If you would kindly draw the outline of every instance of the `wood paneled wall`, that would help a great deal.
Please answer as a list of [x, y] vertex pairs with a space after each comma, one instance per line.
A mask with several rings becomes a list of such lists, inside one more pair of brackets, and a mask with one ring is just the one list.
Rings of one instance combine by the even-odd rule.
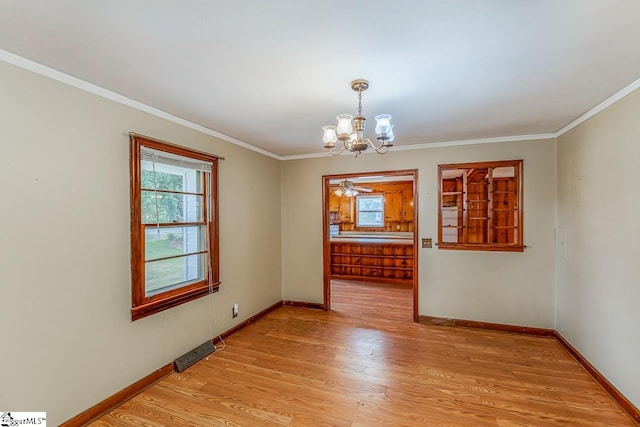
[[384, 206], [385, 226], [381, 228], [365, 228], [356, 226], [356, 197], [338, 196], [334, 193], [337, 186], [330, 186], [329, 215], [331, 224], [340, 224], [340, 231], [390, 232], [413, 232], [414, 209], [413, 184], [410, 180], [398, 182], [356, 183], [357, 186], [373, 189], [372, 193], [360, 193], [364, 195], [375, 195], [380, 194], [384, 195], [385, 204]]

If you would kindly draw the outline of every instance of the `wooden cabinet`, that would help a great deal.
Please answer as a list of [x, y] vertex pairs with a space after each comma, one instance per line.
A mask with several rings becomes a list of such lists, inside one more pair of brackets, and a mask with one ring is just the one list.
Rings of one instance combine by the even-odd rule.
[[402, 191], [389, 191], [384, 194], [385, 202], [385, 209], [384, 213], [385, 217], [385, 222], [398, 222], [402, 221], [403, 211], [403, 206]]
[[401, 219], [406, 222], [414, 220], [414, 209], [413, 190], [412, 188], [402, 189], [402, 212]]
[[340, 205], [339, 209], [341, 222], [350, 223], [354, 222], [353, 211], [354, 197], [340, 197]]
[[353, 222], [353, 198], [351, 197], [338, 196], [332, 193], [331, 191], [329, 199], [329, 205], [330, 223], [334, 224], [343, 223], [349, 223]]
[[384, 193], [385, 201], [385, 217], [386, 231], [399, 231], [398, 226], [403, 231], [412, 231], [412, 227], [409, 227], [414, 219], [413, 192], [412, 187], [389, 190]]
[[361, 280], [409, 284], [413, 282], [413, 246], [409, 244], [378, 244], [343, 242], [331, 242], [331, 278]]
[[331, 191], [329, 197], [329, 211], [332, 212], [338, 212], [340, 209], [340, 201], [341, 197], [336, 195], [333, 191]]

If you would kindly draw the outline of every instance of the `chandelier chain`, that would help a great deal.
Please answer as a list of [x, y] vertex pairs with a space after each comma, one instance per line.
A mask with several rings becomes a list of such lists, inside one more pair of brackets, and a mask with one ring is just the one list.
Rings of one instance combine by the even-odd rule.
[[362, 116], [362, 90], [359, 89], [358, 92], [358, 100], [359, 104], [358, 111], [358, 116]]

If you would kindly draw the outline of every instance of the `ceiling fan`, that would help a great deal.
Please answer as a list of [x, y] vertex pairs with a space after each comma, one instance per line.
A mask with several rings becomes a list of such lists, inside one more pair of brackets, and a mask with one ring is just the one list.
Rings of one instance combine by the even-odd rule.
[[339, 196], [344, 195], [348, 197], [352, 197], [355, 196], [361, 192], [368, 193], [372, 192], [373, 190], [369, 188], [357, 186], [351, 181], [345, 179], [345, 180], [339, 182], [338, 187], [333, 193]]

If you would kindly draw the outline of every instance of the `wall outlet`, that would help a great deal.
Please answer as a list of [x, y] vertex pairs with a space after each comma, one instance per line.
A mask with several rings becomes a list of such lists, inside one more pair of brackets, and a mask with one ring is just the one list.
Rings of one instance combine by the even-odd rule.
[[423, 238], [422, 241], [422, 248], [432, 248], [432, 239], [430, 238]]
[[232, 309], [232, 317], [234, 318], [238, 316], [239, 307], [237, 303], [234, 303]]

